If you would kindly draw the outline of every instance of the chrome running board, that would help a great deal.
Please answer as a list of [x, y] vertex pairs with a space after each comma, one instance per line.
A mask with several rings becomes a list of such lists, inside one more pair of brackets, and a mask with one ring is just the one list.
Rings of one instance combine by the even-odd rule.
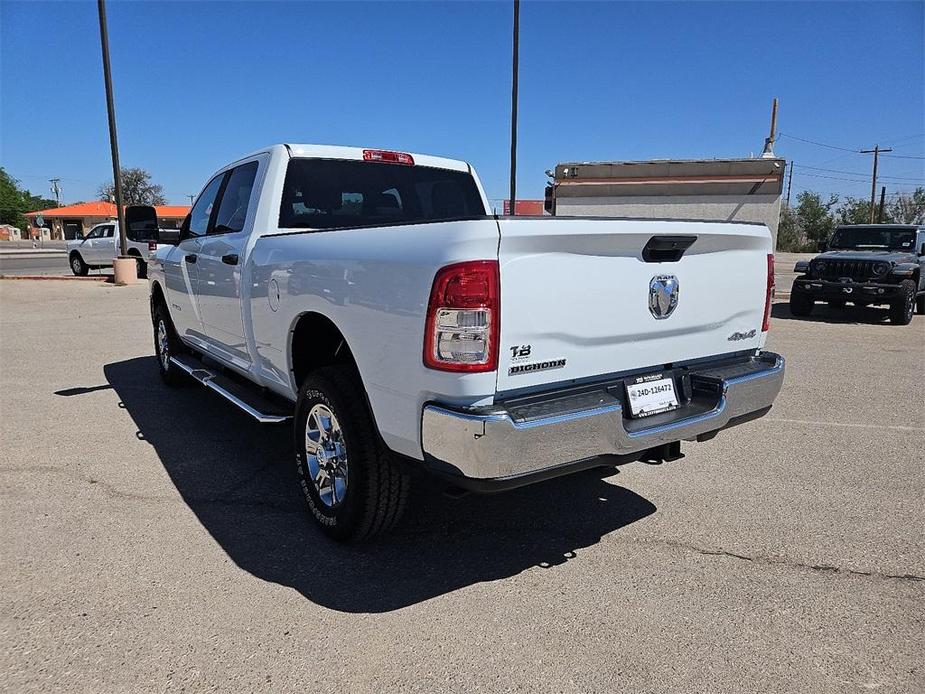
[[282, 407], [266, 398], [252, 389], [222, 374], [209, 369], [198, 359], [190, 355], [170, 357], [170, 362], [207, 388], [217, 393], [260, 423], [270, 424], [288, 422], [293, 416], [284, 412]]

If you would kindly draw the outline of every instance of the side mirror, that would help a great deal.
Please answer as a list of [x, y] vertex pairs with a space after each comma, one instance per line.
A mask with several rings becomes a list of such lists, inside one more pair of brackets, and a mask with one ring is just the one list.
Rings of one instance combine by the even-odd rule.
[[125, 208], [126, 236], [129, 240], [138, 242], [158, 240], [158, 227], [156, 211], [154, 207], [145, 205], [136, 205]]
[[820, 252], [824, 252], [828, 249], [828, 245], [827, 241], [822, 241], [818, 242], [817, 246], [817, 250]]
[[162, 244], [171, 245], [178, 245], [180, 241], [180, 229], [158, 229], [158, 235], [157, 242]]

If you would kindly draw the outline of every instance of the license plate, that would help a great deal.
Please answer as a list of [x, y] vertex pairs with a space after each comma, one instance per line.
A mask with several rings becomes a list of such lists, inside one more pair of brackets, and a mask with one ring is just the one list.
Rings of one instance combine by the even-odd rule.
[[670, 377], [665, 377], [661, 374], [653, 374], [636, 378], [634, 383], [626, 383], [627, 398], [630, 406], [630, 413], [632, 417], [645, 417], [677, 409], [679, 406], [675, 390], [674, 379]]

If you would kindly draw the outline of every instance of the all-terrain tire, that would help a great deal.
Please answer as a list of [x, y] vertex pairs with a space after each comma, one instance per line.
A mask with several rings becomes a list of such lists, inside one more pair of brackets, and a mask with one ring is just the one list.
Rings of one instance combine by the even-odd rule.
[[917, 297], [916, 302], [916, 308], [915, 312], [919, 315], [925, 315], [925, 293], [924, 293]]
[[891, 303], [889, 311], [890, 320], [893, 324], [902, 325], [907, 325], [911, 322], [916, 306], [915, 295], [917, 287], [915, 282], [911, 280], [905, 280], [900, 283], [900, 298]]
[[142, 279], [147, 279], [147, 262], [145, 261], [139, 256], [132, 254], [136, 261], [136, 268], [137, 278]]
[[69, 259], [69, 263], [71, 270], [75, 276], [86, 276], [89, 271], [89, 266], [84, 261], [81, 255], [76, 251], [71, 254]]
[[836, 310], [840, 310], [845, 309], [846, 305], [846, 300], [842, 299], [831, 299], [827, 301], [827, 303], [830, 309]]
[[187, 374], [170, 361], [170, 357], [182, 354], [185, 350], [175, 330], [167, 308], [163, 302], [158, 302], [153, 311], [153, 322], [155, 354], [160, 375], [165, 384], [171, 387], [185, 385], [187, 381]]
[[808, 316], [812, 313], [814, 302], [812, 297], [802, 292], [792, 291], [789, 303], [791, 314], [798, 317], [804, 317]]
[[[410, 479], [380, 440], [372, 420], [358, 375], [352, 366], [338, 365], [318, 369], [307, 376], [300, 389], [295, 415], [293, 434], [299, 482], [309, 513], [325, 534], [338, 541], [353, 542], [366, 540], [393, 527], [401, 516], [406, 505], [410, 489]], [[338, 493], [331, 494], [334, 484], [325, 485], [327, 473], [318, 484], [311, 468], [319, 470], [319, 458], [310, 454], [307, 439], [316, 440], [315, 415], [310, 426], [309, 415], [313, 412], [330, 412], [336, 422], [337, 434], [333, 436], [343, 447], [345, 487]], [[339, 469], [336, 462], [331, 462], [331, 453], [324, 453], [325, 463], [332, 470]], [[332, 445], [335, 459], [341, 450]]]

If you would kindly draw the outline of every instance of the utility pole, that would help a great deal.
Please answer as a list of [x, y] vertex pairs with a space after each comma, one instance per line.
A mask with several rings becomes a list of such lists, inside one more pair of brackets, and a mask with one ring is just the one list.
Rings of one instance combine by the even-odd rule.
[[878, 224], [882, 223], [883, 216], [885, 203], [885, 199], [886, 187], [882, 185], [877, 219]]
[[185, 196], [188, 197], [190, 201], [190, 206], [192, 206], [193, 205], [194, 195], [190, 194]]
[[773, 102], [769, 136], [765, 141], [764, 148], [760, 158], [774, 158], [775, 156], [773, 149], [776, 139], [776, 131], [778, 108], [778, 98], [774, 97]]
[[790, 162], [790, 166], [788, 174], [787, 195], [787, 207], [790, 208], [791, 200], [791, 193], [793, 170], [794, 166], [794, 162]]
[[59, 186], [60, 178], [48, 179], [51, 184], [51, 189], [55, 197], [57, 206], [60, 207], [60, 188]]
[[122, 185], [116, 126], [110, 63], [108, 34], [106, 16], [105, 0], [98, 0], [98, 8], [102, 56], [107, 105], [108, 118], [114, 181], [115, 200], [119, 225], [120, 249], [120, 255], [127, 257], [126, 229], [123, 204]]
[[512, 216], [516, 215], [516, 158], [517, 136], [518, 100], [519, 43], [519, 0], [514, 0], [513, 7], [513, 39], [512, 62], [512, 95], [511, 118], [511, 151], [510, 174], [510, 212]]
[[894, 151], [891, 149], [883, 149], [879, 148], [879, 145], [875, 145], [874, 149], [870, 150], [860, 150], [861, 153], [871, 153], [875, 156], [873, 158], [872, 181], [870, 204], [870, 211], [869, 220], [872, 225], [875, 221], [875, 205], [876, 189], [878, 162], [879, 154]]

